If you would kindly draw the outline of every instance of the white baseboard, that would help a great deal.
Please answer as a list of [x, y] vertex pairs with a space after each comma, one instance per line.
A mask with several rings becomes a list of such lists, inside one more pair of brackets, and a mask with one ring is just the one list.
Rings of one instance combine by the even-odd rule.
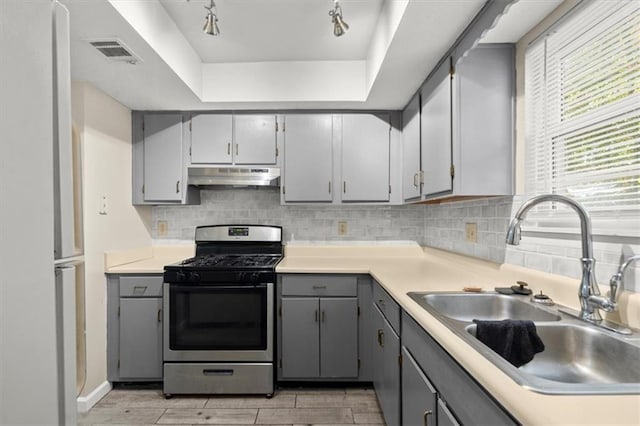
[[105, 381], [95, 389], [88, 395], [84, 397], [77, 397], [77, 409], [79, 413], [86, 413], [108, 393], [112, 388], [111, 382]]

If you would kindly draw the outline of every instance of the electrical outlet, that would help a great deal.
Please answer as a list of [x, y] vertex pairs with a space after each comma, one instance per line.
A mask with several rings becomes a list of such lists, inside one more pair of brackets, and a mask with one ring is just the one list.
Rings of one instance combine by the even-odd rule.
[[157, 223], [158, 236], [166, 236], [168, 231], [168, 222], [165, 220], [159, 220]]
[[465, 238], [467, 242], [476, 243], [477, 243], [477, 224], [475, 223], [466, 223], [465, 230]]
[[338, 235], [342, 236], [347, 235], [347, 222], [345, 221], [339, 221], [338, 224]]

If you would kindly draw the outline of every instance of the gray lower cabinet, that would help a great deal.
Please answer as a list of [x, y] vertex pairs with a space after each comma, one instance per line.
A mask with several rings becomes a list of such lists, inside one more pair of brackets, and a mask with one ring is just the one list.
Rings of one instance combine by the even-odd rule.
[[377, 397], [381, 407], [385, 421], [388, 426], [400, 425], [401, 412], [400, 361], [400, 341], [399, 328], [394, 327], [395, 313], [400, 311], [398, 305], [382, 290], [378, 284], [374, 282], [373, 295], [373, 323], [374, 323], [372, 340], [374, 340], [373, 359], [373, 382]]
[[403, 425], [409, 426], [422, 425], [449, 425], [466, 424], [494, 426], [519, 424], [436, 342], [436, 341], [403, 311], [402, 316], [403, 371], [402, 398], [403, 396], [402, 413]]
[[338, 298], [282, 298], [282, 339], [281, 368], [282, 378], [358, 378], [358, 305], [356, 297]]
[[127, 381], [162, 381], [162, 274], [152, 275], [108, 275], [107, 326], [107, 368], [108, 380], [112, 382]]
[[342, 275], [286, 274], [278, 278], [278, 380], [344, 380], [355, 381], [360, 380], [360, 349], [359, 328], [360, 330], [358, 287], [369, 284], [368, 280], [360, 282], [358, 276]]
[[404, 426], [415, 426], [419, 425], [430, 426], [439, 426], [448, 425], [455, 426], [459, 425], [455, 417], [450, 411], [446, 405], [446, 403], [439, 398], [436, 390], [429, 380], [424, 374], [419, 366], [406, 347], [402, 347], [402, 354], [403, 359], [402, 370], [402, 421]]

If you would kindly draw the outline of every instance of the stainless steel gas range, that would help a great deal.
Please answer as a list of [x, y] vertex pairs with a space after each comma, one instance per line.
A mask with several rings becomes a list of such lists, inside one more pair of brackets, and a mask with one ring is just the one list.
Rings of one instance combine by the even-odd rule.
[[264, 394], [271, 397], [274, 389], [274, 337], [274, 305], [275, 267], [282, 257], [282, 228], [274, 226], [217, 225], [196, 227], [196, 256], [179, 263], [165, 266], [163, 298], [164, 310], [164, 341], [163, 345], [164, 379], [163, 393], [167, 396], [174, 394]]

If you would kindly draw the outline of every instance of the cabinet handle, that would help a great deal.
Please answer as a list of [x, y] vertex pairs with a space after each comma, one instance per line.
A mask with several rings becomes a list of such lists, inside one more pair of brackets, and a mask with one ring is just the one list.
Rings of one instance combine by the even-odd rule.
[[346, 181], [343, 181], [343, 193], [346, 193]]
[[424, 412], [423, 416], [424, 426], [428, 426], [428, 416], [434, 413], [430, 410], [428, 410]]
[[415, 173], [413, 177], [413, 184], [416, 189], [417, 187], [418, 189], [420, 180], [419, 177], [419, 173]]
[[176, 183], [176, 193], [179, 193], [180, 191], [179, 184], [180, 186], [180, 182], [179, 179]]
[[384, 347], [384, 333], [382, 329], [378, 329], [377, 332], [377, 337], [378, 343], [380, 347]]
[[161, 323], [162, 321], [162, 314], [161, 316], [162, 310], [160, 309], [158, 309], [157, 315], [157, 319], [158, 323]]
[[325, 320], [325, 311], [323, 310], [321, 314], [321, 322], [323, 322], [324, 324]]
[[318, 289], [326, 289], [326, 285], [313, 285], [312, 288], [317, 290]]
[[236, 156], [238, 156], [239, 152], [239, 144], [236, 143], [235, 148], [236, 148], [235, 153]]
[[385, 310], [385, 303], [383, 299], [379, 299], [378, 302], [378, 303], [382, 310]]
[[231, 155], [231, 144], [230, 141], [227, 145], [227, 155]]
[[235, 373], [233, 369], [203, 369], [202, 372], [204, 376], [231, 376]]
[[314, 313], [314, 318], [315, 322], [318, 322], [318, 310], [315, 310]]
[[329, 181], [328, 184], [328, 193], [331, 193], [331, 181]]

